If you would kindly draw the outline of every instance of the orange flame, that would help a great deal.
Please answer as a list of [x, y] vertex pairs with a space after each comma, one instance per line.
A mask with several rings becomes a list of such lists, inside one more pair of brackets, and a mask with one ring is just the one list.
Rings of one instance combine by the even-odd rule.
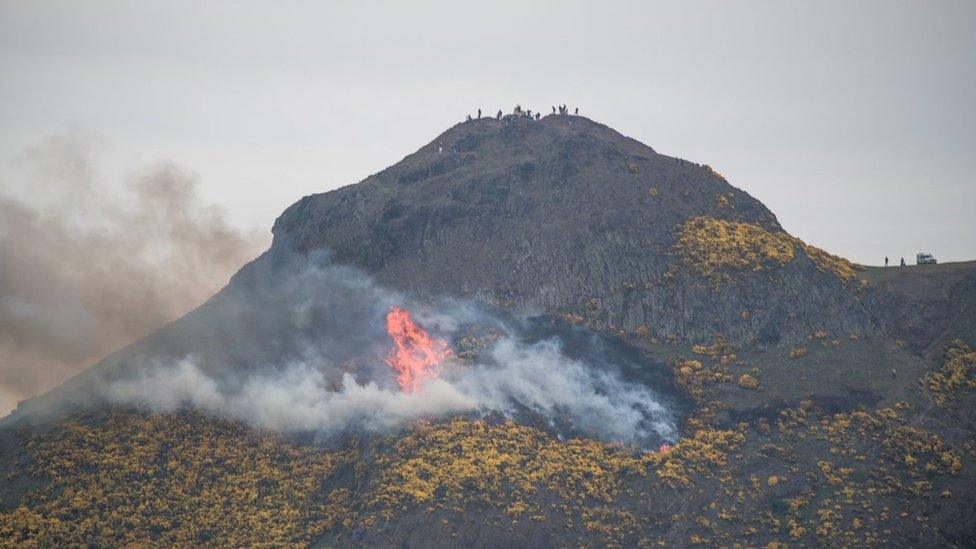
[[438, 338], [431, 338], [427, 332], [417, 325], [409, 311], [393, 306], [386, 319], [386, 329], [394, 343], [394, 348], [390, 350], [385, 362], [397, 372], [397, 379], [403, 392], [414, 393], [423, 381], [437, 377], [436, 367], [453, 353], [445, 340]]

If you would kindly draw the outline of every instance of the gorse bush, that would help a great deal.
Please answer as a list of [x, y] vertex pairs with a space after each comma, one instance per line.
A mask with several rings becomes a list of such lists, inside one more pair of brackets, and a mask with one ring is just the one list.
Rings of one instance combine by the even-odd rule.
[[147, 415], [116, 412], [95, 417], [80, 416], [28, 442], [33, 456], [31, 474], [50, 481], [27, 501], [28, 505], [0, 516], [0, 539], [18, 544], [30, 541], [45, 545], [82, 545], [119, 546], [151, 540], [161, 544], [190, 545], [204, 543], [233, 546], [306, 543], [349, 516], [349, 490], [322, 488], [341, 465], [352, 462], [353, 454], [347, 451], [324, 452], [318, 449], [286, 443], [271, 435], [256, 432], [238, 423], [192, 414]]
[[716, 282], [728, 282], [732, 280], [728, 271], [742, 269], [757, 271], [774, 266], [782, 266], [793, 260], [795, 253], [795, 244], [790, 236], [782, 232], [772, 233], [756, 225], [717, 219], [709, 217], [693, 217], [684, 223], [675, 248], [686, 265], [693, 268], [702, 275]]
[[684, 222], [674, 249], [685, 265], [717, 284], [733, 283], [735, 270], [761, 271], [785, 266], [795, 259], [798, 250], [802, 250], [820, 271], [833, 273], [845, 282], [855, 277], [855, 266], [847, 260], [830, 254], [782, 231], [770, 231], [751, 223], [725, 220], [704, 216], [690, 218]]
[[976, 351], [973, 350], [961, 340], [955, 340], [946, 351], [945, 362], [940, 370], [929, 375], [928, 384], [936, 403], [941, 407], [945, 408], [955, 403], [965, 391], [973, 391], [976, 387]]

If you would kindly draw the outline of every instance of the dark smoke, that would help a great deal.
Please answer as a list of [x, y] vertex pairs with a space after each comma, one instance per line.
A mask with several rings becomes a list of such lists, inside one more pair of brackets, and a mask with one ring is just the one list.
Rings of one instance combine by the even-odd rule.
[[114, 186], [99, 181], [85, 140], [72, 137], [51, 137], [16, 160], [26, 171], [25, 179], [0, 181], [0, 416], [13, 408], [18, 400], [49, 389], [110, 352], [174, 320], [215, 293], [237, 269], [267, 245], [268, 236], [255, 231], [242, 231], [230, 225], [221, 209], [201, 203], [195, 177], [171, 162], [162, 162], [133, 173], [123, 185]]

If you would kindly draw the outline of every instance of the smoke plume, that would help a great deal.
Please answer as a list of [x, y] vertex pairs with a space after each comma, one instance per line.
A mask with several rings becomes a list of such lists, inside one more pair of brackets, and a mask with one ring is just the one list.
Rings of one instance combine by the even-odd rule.
[[164, 162], [134, 172], [122, 186], [99, 180], [87, 140], [74, 135], [49, 138], [15, 159], [22, 176], [7, 176], [0, 187], [0, 416], [11, 410], [18, 400], [51, 388], [104, 355], [166, 324], [207, 299], [227, 281], [231, 274], [267, 245], [267, 237], [254, 231], [241, 231], [229, 224], [222, 210], [203, 204], [197, 194], [195, 178], [175, 164]]
[[[651, 447], [676, 440], [677, 415], [668, 397], [649, 383], [626, 378], [623, 371], [601, 354], [604, 350], [596, 336], [583, 335], [581, 350], [575, 357], [566, 352], [564, 339], [558, 332], [530, 336], [523, 317], [508, 318], [470, 302], [420, 303], [378, 284], [362, 271], [330, 263], [327, 254], [315, 254], [308, 259], [277, 251], [277, 246], [239, 273], [228, 287], [205, 306], [155, 336], [146, 344], [147, 351], [119, 359], [102, 373], [101, 392], [110, 402], [141, 405], [160, 412], [191, 407], [239, 419], [259, 427], [287, 431], [312, 431], [327, 436], [354, 430], [385, 431], [415, 419], [459, 414], [537, 417], [556, 429]], [[385, 329], [387, 313], [402, 305], [410, 310], [432, 334], [456, 342], [476, 328], [493, 333], [474, 358], [449, 357], [434, 377], [405, 392], [386, 361], [393, 343]]]
[[[610, 352], [602, 339], [579, 328], [553, 328], [529, 315], [505, 313], [471, 301], [418, 301], [380, 284], [358, 269], [333, 263], [327, 251], [296, 255], [283, 234], [268, 251], [242, 269], [215, 295], [231, 273], [263, 247], [262, 237], [231, 228], [220, 210], [200, 204], [193, 177], [173, 164], [157, 164], [131, 176], [121, 193], [101, 184], [82, 142], [58, 137], [30, 151], [20, 161], [32, 170], [39, 194], [0, 194], [0, 388], [16, 399], [48, 388], [109, 352], [153, 332], [136, 344], [110, 355], [65, 386], [26, 407], [58, 409], [109, 402], [163, 411], [192, 407], [275, 430], [312, 432], [327, 437], [352, 431], [382, 432], [419, 418], [435, 418], [453, 414], [498, 415], [532, 421], [565, 435], [580, 434], [652, 447], [677, 438], [677, 414], [668, 386], [653, 376], [653, 365]], [[412, 342], [433, 345], [420, 374], [405, 386], [392, 365], [388, 316], [400, 306], [432, 337], [410, 335]], [[476, 352], [461, 353], [462, 341], [476, 341]], [[165, 325], [212, 295], [211, 299], [179, 320]]]

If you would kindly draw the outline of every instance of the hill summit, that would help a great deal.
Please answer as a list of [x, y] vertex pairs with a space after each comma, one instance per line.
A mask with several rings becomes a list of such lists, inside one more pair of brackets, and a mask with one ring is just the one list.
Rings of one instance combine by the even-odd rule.
[[619, 332], [648, 334], [660, 340], [708, 341], [719, 332], [735, 343], [781, 344], [802, 341], [815, 329], [858, 336], [881, 328], [872, 293], [865, 290], [853, 265], [788, 235], [765, 205], [731, 184], [709, 166], [659, 154], [650, 147], [583, 116], [553, 115], [537, 120], [511, 116], [473, 120], [456, 125], [398, 163], [354, 185], [306, 197], [287, 209], [274, 225], [274, 248], [306, 253], [325, 247], [340, 262], [359, 266], [387, 285], [422, 295], [473, 296], [498, 305], [535, 307]]

